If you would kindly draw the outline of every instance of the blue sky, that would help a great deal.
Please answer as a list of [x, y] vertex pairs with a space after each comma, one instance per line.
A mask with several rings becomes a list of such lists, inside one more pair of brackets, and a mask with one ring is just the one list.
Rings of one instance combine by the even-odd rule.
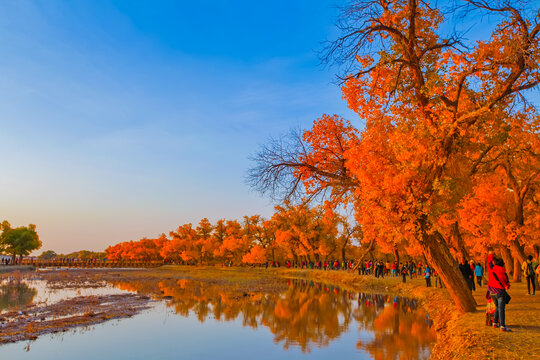
[[3, 170], [0, 176], [0, 217], [17, 225], [36, 223], [45, 248], [65, 252], [82, 249], [101, 250], [111, 244], [169, 231], [181, 224], [207, 217], [212, 221], [257, 213], [268, 216], [272, 213], [272, 204], [245, 186], [244, 177], [250, 163], [248, 158], [267, 138], [297, 126], [307, 126], [323, 112], [337, 113], [352, 119], [335, 84], [333, 71], [320, 66], [315, 52], [323, 41], [333, 35], [337, 1], [275, 1], [268, 3], [249, 1], [21, 1], [0, 3], [0, 108], [0, 150], [3, 155]]
[[[273, 208], [270, 202], [249, 189], [243, 180], [250, 165], [248, 158], [265, 140], [295, 127], [307, 127], [323, 113], [337, 113], [360, 125], [358, 118], [347, 109], [334, 78], [335, 69], [320, 67], [316, 52], [324, 40], [334, 38], [337, 7], [346, 0], [244, 1], [237, 0], [155, 1], [16, 0], [0, 2], [0, 150], [3, 156], [0, 177], [0, 220], [6, 219], [15, 225], [36, 223], [45, 249], [67, 252], [83, 249], [100, 250], [111, 244], [166, 233], [180, 225], [207, 217], [213, 222], [220, 218], [232, 219], [257, 213], [269, 218]], [[489, 31], [489, 18], [473, 18], [465, 27], [476, 25], [468, 34], [478, 36]]]

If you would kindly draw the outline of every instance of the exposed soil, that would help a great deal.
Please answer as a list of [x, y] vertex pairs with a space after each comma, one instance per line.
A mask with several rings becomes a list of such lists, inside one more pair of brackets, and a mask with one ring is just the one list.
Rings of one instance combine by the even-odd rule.
[[128, 318], [150, 307], [151, 299], [147, 296], [132, 294], [122, 294], [120, 295], [90, 296], [83, 296], [61, 301], [54, 304], [42, 306], [32, 306], [22, 311], [11, 311], [0, 315], [0, 344], [25, 340], [32, 340], [43, 334], [63, 332], [75, 327], [101, 323], [111, 319]]

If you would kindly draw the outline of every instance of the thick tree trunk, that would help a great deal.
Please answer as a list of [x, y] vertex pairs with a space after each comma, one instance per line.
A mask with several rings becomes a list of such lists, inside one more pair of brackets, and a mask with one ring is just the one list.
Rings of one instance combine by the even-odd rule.
[[442, 281], [448, 290], [457, 307], [459, 312], [476, 312], [476, 302], [469, 287], [459, 269], [458, 264], [452, 256], [446, 243], [442, 235], [438, 232], [428, 233], [426, 223], [427, 219], [420, 219], [419, 223], [422, 234], [421, 243], [427, 262], [436, 269]]
[[521, 280], [520, 276], [521, 272], [521, 265], [526, 259], [525, 253], [523, 248], [517, 239], [515, 239], [511, 241], [510, 245], [510, 249], [512, 253], [512, 255], [514, 259], [514, 267], [513, 282], [520, 282]]
[[468, 261], [470, 258], [469, 254], [467, 250], [459, 229], [459, 225], [457, 221], [455, 221], [451, 226], [451, 237], [453, 245], [462, 258]]
[[360, 265], [363, 261], [368, 252], [372, 252], [371, 251], [375, 243], [374, 239], [370, 241], [367, 248], [363, 251], [358, 259], [356, 264], [352, 270], [353, 271], [355, 271]]
[[517, 257], [514, 257], [514, 265], [513, 282], [521, 282], [521, 263]]
[[395, 263], [396, 261], [399, 265], [400, 260], [399, 253], [397, 246], [396, 245], [393, 249], [393, 254], [395, 259]]
[[506, 268], [508, 274], [514, 274], [514, 261], [512, 255], [510, 251], [507, 247], [501, 246], [500, 250], [501, 252], [501, 256], [505, 264], [505, 268]]

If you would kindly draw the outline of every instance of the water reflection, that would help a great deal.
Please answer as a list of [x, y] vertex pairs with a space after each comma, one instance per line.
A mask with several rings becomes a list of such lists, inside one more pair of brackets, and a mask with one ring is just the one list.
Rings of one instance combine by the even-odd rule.
[[32, 303], [37, 293], [36, 289], [28, 286], [25, 282], [18, 280], [9, 280], [1, 283], [0, 286], [0, 312], [8, 310], [12, 310], [21, 309], [26, 307]]
[[241, 319], [243, 326], [255, 328], [263, 325], [272, 332], [275, 343], [282, 344], [284, 349], [294, 346], [300, 347], [303, 352], [310, 352], [313, 346], [324, 347], [344, 333], [350, 331], [351, 324], [357, 324], [359, 332], [371, 334], [357, 341], [357, 349], [367, 352], [375, 359], [418, 359], [429, 358], [430, 345], [436, 340], [435, 330], [430, 319], [414, 300], [384, 295], [358, 294], [335, 287], [320, 284], [312, 281], [289, 280], [286, 292], [262, 293], [243, 292], [241, 289], [217, 283], [208, 283], [184, 279], [180, 280], [169, 279], [156, 282], [150, 280], [123, 282], [116, 282], [115, 286], [123, 290], [135, 291], [161, 298], [169, 299], [168, 305], [176, 314], [186, 317], [193, 313], [201, 323], [211, 318], [221, 321], [230, 321]]
[[366, 329], [373, 333], [374, 337], [368, 341], [358, 340], [357, 348], [366, 351], [375, 359], [417, 359], [429, 358], [430, 345], [436, 340], [436, 333], [431, 320], [423, 310], [418, 308], [416, 301], [411, 299], [378, 295], [359, 294], [354, 317], [360, 325], [360, 329]]

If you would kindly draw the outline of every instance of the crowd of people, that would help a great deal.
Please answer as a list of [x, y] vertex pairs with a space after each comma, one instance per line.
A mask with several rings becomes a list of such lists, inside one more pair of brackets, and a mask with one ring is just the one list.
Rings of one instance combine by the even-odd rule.
[[[488, 275], [487, 291], [485, 296], [487, 301], [486, 312], [486, 324], [498, 328], [504, 332], [512, 331], [506, 325], [506, 305], [510, 302], [511, 298], [507, 291], [511, 286], [504, 262], [502, 258], [495, 257], [492, 251], [490, 251], [487, 260], [486, 264]], [[478, 288], [482, 287], [484, 273], [484, 269], [480, 263], [468, 262], [462, 259], [459, 268], [467, 283], [471, 291], [477, 291], [476, 283]], [[527, 283], [527, 287], [528, 295], [535, 295], [537, 280], [540, 275], [540, 267], [537, 261], [533, 261], [533, 257], [530, 254], [522, 264], [521, 269], [523, 273], [523, 277]], [[519, 272], [519, 269], [514, 270]]]
[[[285, 263], [285, 267], [290, 268], [314, 269], [323, 270], [348, 270], [354, 268], [354, 263], [352, 260], [346, 261], [333, 260], [317, 261], [293, 261], [287, 260]], [[281, 267], [281, 263], [278, 261], [268, 261], [263, 264], [266, 268], [270, 267], [275, 268]]]
[[424, 277], [427, 287], [432, 287], [432, 276], [435, 280], [434, 287], [444, 287], [437, 272], [433, 268], [428, 265], [423, 265], [422, 262], [407, 261], [403, 263], [401, 262], [392, 262], [380, 260], [368, 260], [360, 264], [358, 268], [358, 274], [363, 275], [373, 275], [377, 278], [383, 278], [386, 276], [397, 277], [401, 277], [402, 282], [406, 282], [407, 278], [414, 279], [418, 278], [419, 275]]
[[[498, 328], [504, 332], [511, 331], [506, 325], [505, 309], [510, 300], [510, 296], [507, 291], [510, 287], [509, 278], [502, 259], [494, 256], [490, 251], [485, 266], [478, 262], [462, 260], [459, 265], [459, 269], [471, 291], [481, 290], [482, 286], [487, 286], [486, 293], [487, 304], [486, 309], [486, 324]], [[415, 279], [422, 275], [427, 287], [444, 287], [439, 275], [433, 267], [420, 261], [392, 262], [380, 259], [376, 260], [365, 260], [358, 264], [352, 261], [341, 261], [335, 260], [329, 261], [303, 262], [285, 261], [286, 268], [295, 268], [329, 270], [349, 270], [357, 268], [359, 275], [369, 275], [379, 278], [389, 277], [400, 278], [404, 283], [409, 279]], [[538, 277], [540, 279], [540, 268], [537, 261], [533, 261], [533, 257], [529, 255], [521, 267], [524, 279], [527, 283], [528, 295], [535, 295]], [[267, 262], [265, 267], [280, 267], [280, 262]], [[484, 279], [487, 274], [487, 281], [486, 285]]]
[[2, 257], [1, 261], [1, 265], [18, 265], [19, 260], [17, 257], [14, 259], [11, 257]]

